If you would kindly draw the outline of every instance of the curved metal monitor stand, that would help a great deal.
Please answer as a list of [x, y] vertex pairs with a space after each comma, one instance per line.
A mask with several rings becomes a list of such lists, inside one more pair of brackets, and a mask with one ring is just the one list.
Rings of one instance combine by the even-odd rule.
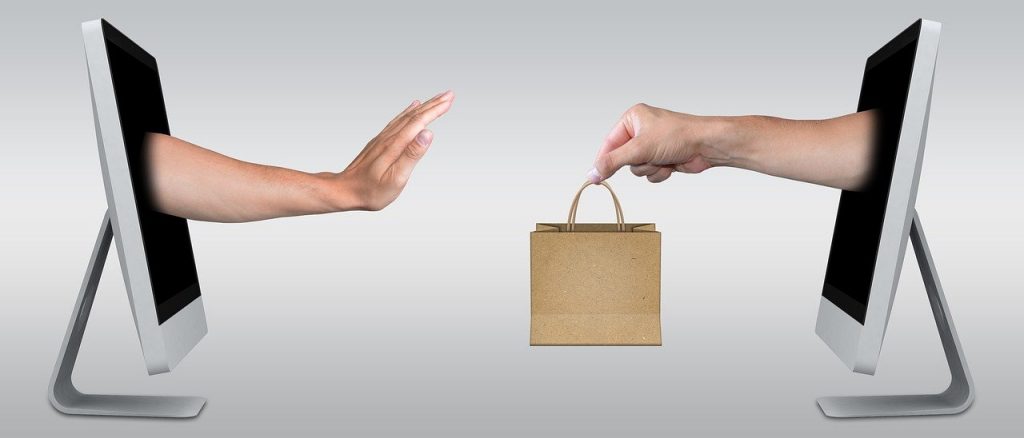
[[77, 358], [84, 332], [94, 300], [96, 291], [113, 236], [113, 232], [108, 212], [104, 214], [100, 230], [89, 263], [49, 385], [49, 399], [54, 408], [66, 414], [153, 417], [174, 417], [181, 418], [196, 417], [207, 401], [201, 397], [167, 396], [116, 395], [85, 394], [77, 390], [72, 381], [72, 372]]
[[974, 386], [939, 280], [936, 268], [928, 247], [918, 214], [915, 210], [911, 226], [910, 237], [920, 269], [950, 371], [951, 381], [946, 390], [937, 394], [827, 397], [818, 399], [818, 403], [824, 414], [830, 417], [873, 417], [958, 414], [969, 408], [974, 399]]

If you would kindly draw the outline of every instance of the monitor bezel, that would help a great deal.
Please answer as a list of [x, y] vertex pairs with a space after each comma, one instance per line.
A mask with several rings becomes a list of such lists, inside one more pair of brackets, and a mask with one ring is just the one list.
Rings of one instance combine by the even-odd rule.
[[867, 374], [874, 374], [904, 259], [916, 197], [925, 143], [941, 23], [921, 19], [899, 34], [867, 59], [866, 70], [891, 55], [896, 47], [903, 47], [907, 42], [907, 34], [917, 32], [917, 46], [895, 160], [876, 261], [873, 272], [869, 298], [863, 325], [826, 298], [821, 296], [815, 332], [852, 371]]
[[107, 53], [106, 40], [110, 40], [134, 57], [156, 69], [156, 60], [144, 50], [103, 19], [82, 24], [97, 140], [108, 208], [121, 267], [133, 315], [148, 371], [150, 375], [171, 371], [208, 332], [202, 296], [198, 297], [160, 325], [158, 319], [136, 203]]

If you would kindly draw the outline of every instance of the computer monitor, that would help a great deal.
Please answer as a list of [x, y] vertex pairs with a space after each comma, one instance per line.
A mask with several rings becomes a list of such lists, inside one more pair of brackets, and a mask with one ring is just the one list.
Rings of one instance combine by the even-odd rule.
[[87, 395], [77, 391], [71, 382], [70, 376], [111, 239], [115, 241], [138, 335], [149, 374], [164, 373], [174, 368], [208, 331], [187, 220], [156, 211], [153, 206], [147, 169], [144, 144], [147, 133], [170, 134], [156, 59], [103, 19], [82, 24], [99, 152], [107, 201], [107, 210], [51, 382], [50, 402], [61, 412], [76, 414], [189, 417], [196, 415], [205, 403], [204, 399], [193, 397]]
[[843, 191], [840, 199], [816, 326], [816, 333], [849, 368], [858, 373], [874, 374], [900, 274], [908, 237], [913, 242], [953, 375], [953, 383], [946, 393], [933, 395], [851, 397], [832, 397], [818, 400], [823, 410], [829, 416], [889, 416], [962, 412], [974, 400], [970, 380], [927, 247], [915, 208], [915, 202], [922, 163], [941, 24], [920, 19], [868, 58], [862, 84], [858, 111], [873, 110], [876, 114], [875, 150], [870, 180], [862, 191]]

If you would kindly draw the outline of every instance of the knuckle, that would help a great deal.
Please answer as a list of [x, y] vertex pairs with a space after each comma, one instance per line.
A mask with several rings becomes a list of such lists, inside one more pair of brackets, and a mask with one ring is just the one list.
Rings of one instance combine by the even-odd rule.
[[633, 112], [642, 112], [650, 110], [651, 107], [648, 104], [641, 102], [632, 106], [630, 109]]
[[409, 146], [405, 148], [404, 153], [407, 157], [414, 160], [418, 160], [424, 156], [425, 152], [425, 148], [421, 145], [415, 140], [409, 145]]
[[601, 175], [607, 177], [609, 169], [609, 162], [608, 155], [606, 154], [599, 157], [595, 162], [594, 166], [598, 171]]

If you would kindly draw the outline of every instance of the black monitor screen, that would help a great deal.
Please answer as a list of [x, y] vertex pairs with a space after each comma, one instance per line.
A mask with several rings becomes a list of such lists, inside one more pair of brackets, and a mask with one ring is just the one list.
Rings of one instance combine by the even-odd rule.
[[155, 211], [151, 200], [149, 179], [147, 175], [144, 143], [147, 132], [169, 134], [169, 129], [159, 76], [155, 59], [104, 21], [103, 28], [116, 101], [138, 214], [146, 259], [159, 323], [163, 323], [200, 296], [200, 291], [188, 226], [185, 219]]
[[921, 26], [919, 21], [868, 59], [861, 90], [858, 111], [877, 111], [873, 166], [870, 179], [862, 191], [842, 191], [823, 287], [823, 296], [863, 325], [864, 324], [880, 242], [895, 160]]

